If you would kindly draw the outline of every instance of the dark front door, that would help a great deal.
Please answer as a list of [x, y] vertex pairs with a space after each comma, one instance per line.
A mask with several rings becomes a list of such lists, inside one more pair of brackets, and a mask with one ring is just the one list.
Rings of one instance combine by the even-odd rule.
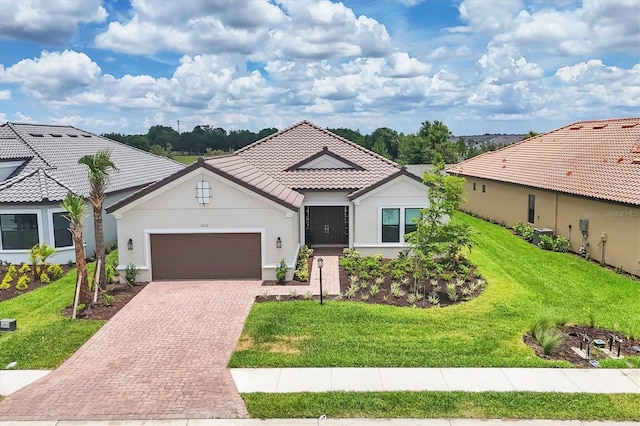
[[348, 229], [348, 206], [307, 206], [305, 209], [306, 226], [305, 239], [307, 245], [335, 245], [344, 246], [348, 245], [349, 238]]

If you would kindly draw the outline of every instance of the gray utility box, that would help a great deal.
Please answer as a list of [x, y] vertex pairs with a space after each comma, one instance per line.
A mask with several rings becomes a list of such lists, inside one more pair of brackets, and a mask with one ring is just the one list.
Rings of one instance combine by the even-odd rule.
[[537, 246], [539, 243], [540, 239], [540, 235], [547, 235], [551, 237], [553, 237], [553, 230], [548, 228], [534, 228], [534, 232], [533, 236], [532, 243]]
[[0, 319], [0, 332], [2, 332], [15, 331], [17, 327], [16, 324], [16, 319]]

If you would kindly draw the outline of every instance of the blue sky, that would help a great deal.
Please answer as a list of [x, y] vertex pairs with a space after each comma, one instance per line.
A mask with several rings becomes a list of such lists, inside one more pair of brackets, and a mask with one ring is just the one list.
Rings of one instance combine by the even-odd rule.
[[92, 132], [145, 133], [151, 125], [159, 124], [187, 130], [202, 124], [231, 129], [283, 128], [305, 118], [325, 127], [348, 127], [368, 133], [381, 126], [409, 133], [417, 131], [423, 120], [441, 120], [456, 134], [543, 132], [583, 119], [640, 116], [640, 0], [343, 0], [220, 0], [216, 1], [178, 0], [0, 0], [0, 121], [70, 124]]

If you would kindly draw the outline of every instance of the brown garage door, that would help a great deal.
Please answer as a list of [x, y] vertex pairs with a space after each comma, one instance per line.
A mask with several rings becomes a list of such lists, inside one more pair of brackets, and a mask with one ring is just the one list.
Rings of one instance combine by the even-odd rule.
[[190, 279], [261, 279], [261, 239], [259, 233], [197, 233], [193, 234], [151, 234], [151, 252], [152, 274], [153, 280]]

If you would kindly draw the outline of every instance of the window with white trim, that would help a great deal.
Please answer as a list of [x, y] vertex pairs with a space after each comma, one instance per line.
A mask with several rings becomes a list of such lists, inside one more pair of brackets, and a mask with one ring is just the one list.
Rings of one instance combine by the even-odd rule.
[[69, 247], [73, 246], [73, 241], [71, 233], [68, 229], [70, 224], [68, 219], [65, 217], [66, 213], [64, 212], [53, 212], [52, 215], [52, 219], [54, 238], [54, 247], [57, 248]]
[[34, 213], [8, 213], [6, 214], [0, 214], [0, 230], [3, 250], [14, 250], [29, 249], [39, 243], [38, 215]]
[[405, 243], [404, 236], [408, 233], [415, 231], [417, 227], [416, 221], [420, 219], [420, 208], [412, 207], [386, 207], [381, 209], [381, 243]]

